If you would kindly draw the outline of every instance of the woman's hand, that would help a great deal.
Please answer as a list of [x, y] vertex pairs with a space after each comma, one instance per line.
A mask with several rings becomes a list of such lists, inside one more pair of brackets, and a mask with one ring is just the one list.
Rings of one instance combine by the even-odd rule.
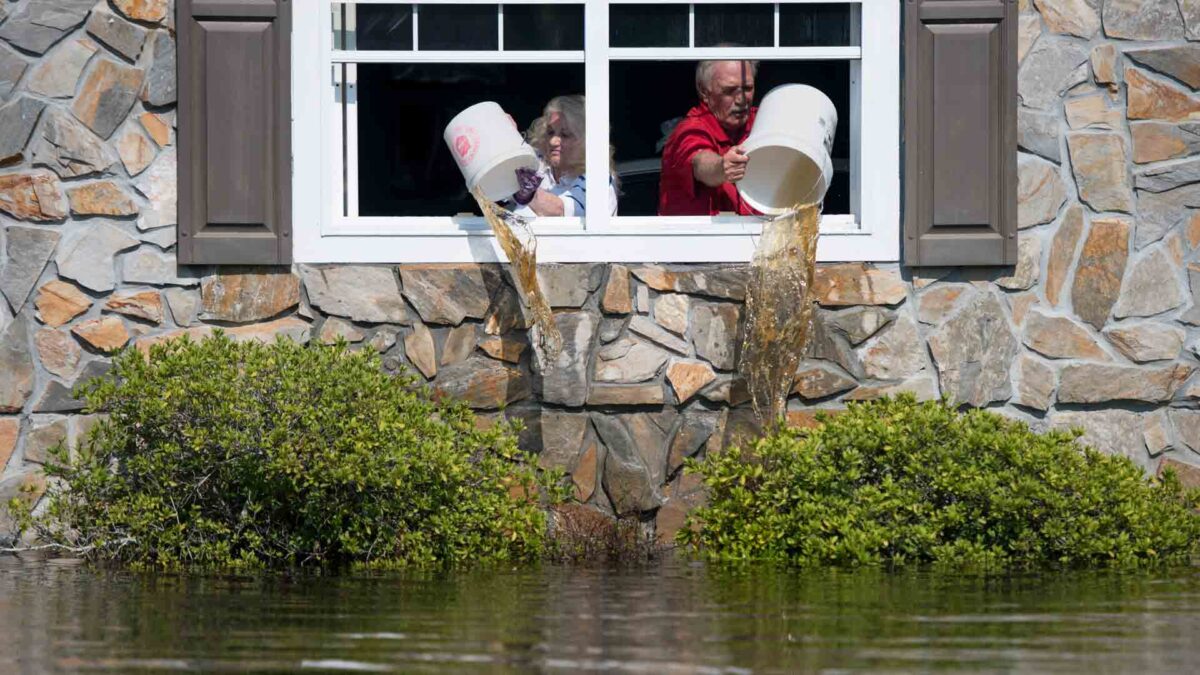
[[528, 204], [533, 200], [536, 193], [541, 182], [541, 178], [535, 170], [527, 167], [520, 167], [515, 170], [518, 185], [518, 189], [512, 196], [513, 200], [518, 204], [523, 206]]
[[547, 190], [538, 189], [529, 205], [530, 209], [538, 216], [543, 217], [560, 217], [565, 215], [563, 198], [559, 196], [546, 191]]

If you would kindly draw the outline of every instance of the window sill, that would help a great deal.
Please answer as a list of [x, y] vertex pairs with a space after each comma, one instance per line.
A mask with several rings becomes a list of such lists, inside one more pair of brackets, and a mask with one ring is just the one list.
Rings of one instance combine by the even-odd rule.
[[[697, 262], [750, 262], [761, 235], [761, 223], [733, 217], [728, 224], [707, 219], [679, 219], [680, 223], [665, 224], [662, 219], [623, 218], [601, 230], [583, 230], [575, 219], [552, 219], [558, 223], [540, 223], [534, 229], [537, 240], [539, 262]], [[398, 218], [355, 218], [333, 223], [317, 236], [318, 227], [296, 228], [294, 260], [304, 263], [493, 263], [507, 260], [484, 221], [474, 217], [457, 219], [447, 224], [401, 230]], [[858, 261], [895, 263], [899, 258], [898, 242], [858, 228], [849, 216], [824, 218], [817, 259], [822, 262]], [[411, 219], [424, 222], [441, 219]], [[316, 236], [302, 236], [309, 231]]]
[[[705, 216], [687, 217], [622, 216], [588, 228], [582, 218], [544, 217], [530, 221], [530, 228], [536, 236], [643, 236], [682, 235], [703, 236], [760, 235], [764, 220], [760, 218], [724, 215], [712, 217]], [[434, 236], [458, 237], [490, 234], [490, 227], [481, 216], [461, 215], [449, 218], [423, 217], [350, 217], [336, 218], [322, 232], [323, 236], [384, 236], [411, 237]], [[840, 234], [859, 235], [868, 233], [860, 227], [853, 215], [823, 215], [821, 221], [821, 234]]]

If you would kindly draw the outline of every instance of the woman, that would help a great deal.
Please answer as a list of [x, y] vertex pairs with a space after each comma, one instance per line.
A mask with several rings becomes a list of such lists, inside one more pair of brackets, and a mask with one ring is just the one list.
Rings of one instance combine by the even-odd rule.
[[[513, 212], [522, 216], [577, 217], [585, 215], [586, 200], [585, 157], [585, 99], [583, 95], [556, 96], [548, 102], [541, 117], [534, 121], [526, 133], [526, 139], [539, 155], [540, 165], [537, 170], [523, 168], [517, 170], [519, 190], [512, 196], [517, 205]], [[609, 175], [609, 205], [612, 216], [617, 214], [617, 198], [615, 178]]]

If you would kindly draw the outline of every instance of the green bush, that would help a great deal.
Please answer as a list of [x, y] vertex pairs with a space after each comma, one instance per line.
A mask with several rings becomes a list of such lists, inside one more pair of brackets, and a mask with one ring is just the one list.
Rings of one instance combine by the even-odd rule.
[[709, 490], [709, 504], [690, 515], [698, 530], [682, 529], [680, 539], [714, 560], [760, 559], [802, 565], [896, 565], [930, 563], [963, 566], [1136, 566], [1167, 562], [1186, 562], [1195, 551], [1200, 529], [1196, 493], [1185, 493], [1172, 474], [1153, 484], [1133, 462], [1080, 447], [1069, 432], [1034, 433], [1024, 424], [978, 409], [961, 414], [946, 402], [919, 403], [909, 396], [851, 405], [848, 410], [806, 430], [780, 428], [749, 446], [690, 463], [687, 470], [700, 472]]
[[151, 347], [148, 358], [131, 349], [116, 357], [111, 375], [83, 387], [88, 410], [107, 414], [70, 458], [62, 448], [46, 472], [55, 479], [45, 514], [35, 518], [24, 512], [22, 522], [46, 541], [90, 549], [96, 558], [162, 568], [290, 567], [300, 565], [408, 566], [538, 557], [545, 545], [546, 515], [534, 496], [554, 497], [554, 476], [540, 476], [516, 445], [516, 428], [506, 421], [481, 430], [473, 413], [460, 403], [437, 400], [410, 375], [390, 376], [380, 371], [378, 357], [339, 346], [301, 346], [289, 341], [236, 343], [220, 333], [201, 342], [181, 340]]

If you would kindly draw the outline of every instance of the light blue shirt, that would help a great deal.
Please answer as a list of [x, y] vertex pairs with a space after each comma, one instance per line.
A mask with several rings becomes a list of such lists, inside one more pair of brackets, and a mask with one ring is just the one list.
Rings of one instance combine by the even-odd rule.
[[[586, 204], [586, 176], [568, 176], [560, 181], [556, 181], [551, 170], [544, 162], [539, 167], [539, 174], [542, 178], [539, 188], [560, 198], [563, 203], [563, 217], [581, 217], [585, 214]], [[610, 176], [609, 185], [609, 197], [611, 216], [617, 216], [617, 194], [615, 188], [615, 183]], [[512, 210], [515, 214], [529, 218], [538, 217], [528, 205], [524, 205]]]

